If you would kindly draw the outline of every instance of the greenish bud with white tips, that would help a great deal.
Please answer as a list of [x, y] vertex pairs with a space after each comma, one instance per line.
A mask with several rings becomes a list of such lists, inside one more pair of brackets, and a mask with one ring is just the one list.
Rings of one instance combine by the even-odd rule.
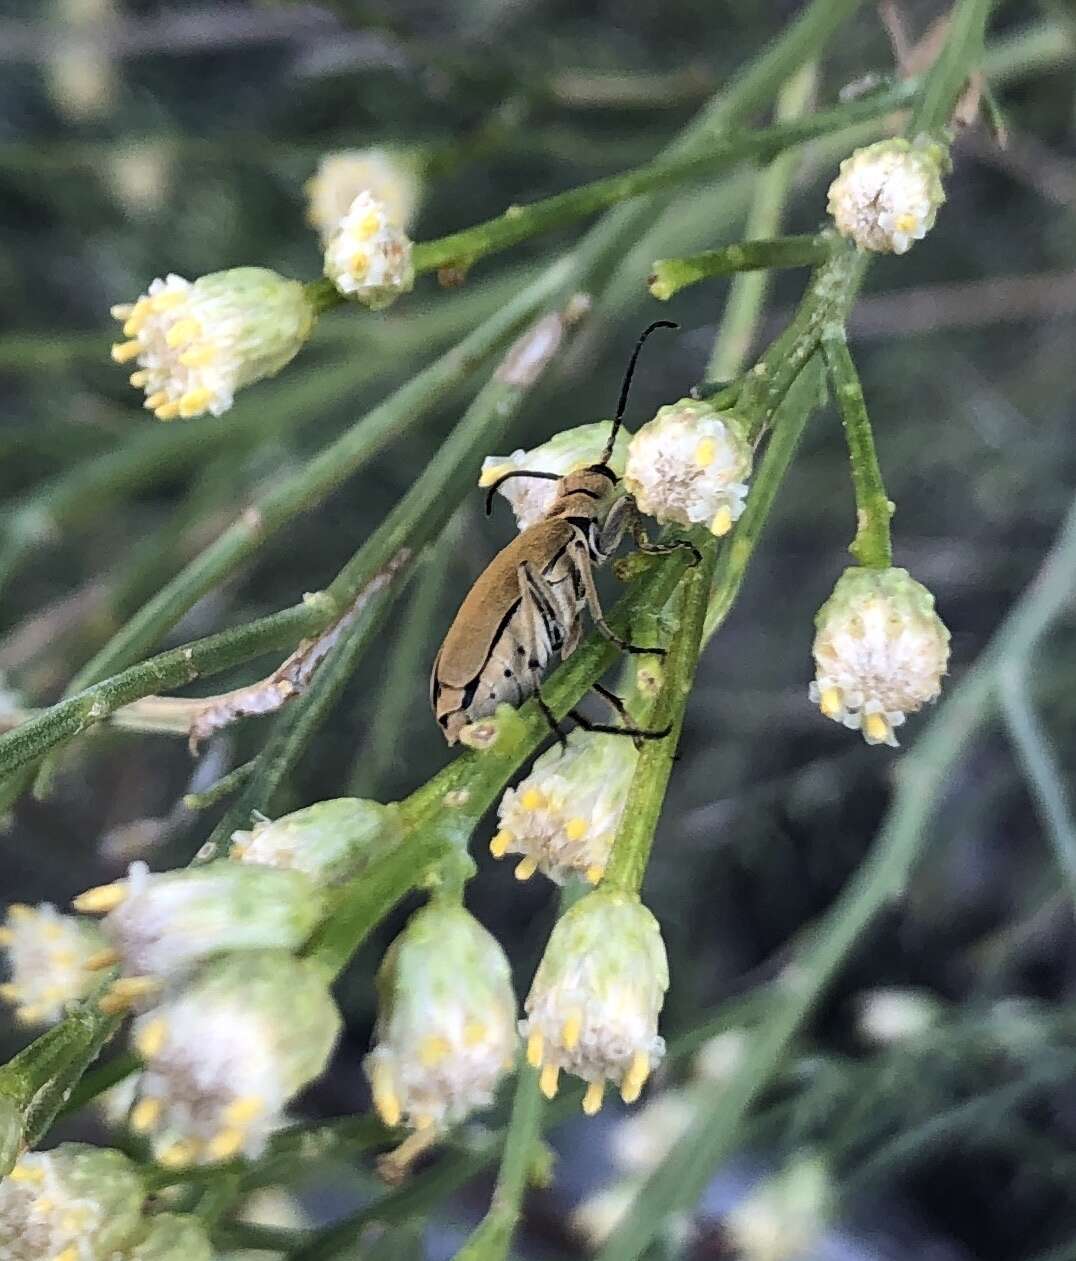
[[418, 1130], [447, 1127], [490, 1103], [502, 1077], [513, 1065], [517, 1045], [516, 1006], [508, 962], [498, 941], [462, 907], [435, 901], [415, 914], [387, 952], [378, 975], [379, 1007], [374, 1048], [364, 1062], [377, 1110], [387, 1125], [407, 1124]]
[[152, 282], [147, 292], [132, 303], [112, 307], [112, 315], [123, 323], [123, 335], [131, 340], [112, 346], [112, 358], [119, 363], [138, 362], [130, 383], [146, 392], [145, 406], [161, 420], [195, 417], [209, 412], [218, 417], [231, 407], [237, 390], [277, 373], [301, 350], [313, 328], [317, 314], [302, 284], [262, 267], [242, 267], [205, 275], [192, 283], [174, 273]]
[[101, 923], [103, 932], [126, 976], [168, 978], [215, 954], [271, 948], [296, 949], [303, 944], [322, 918], [325, 906], [324, 895], [306, 874], [264, 866], [239, 864], [224, 860], [202, 866], [154, 874], [142, 863], [131, 864], [127, 880], [90, 891], [75, 900], [76, 909], [94, 910], [95, 898], [116, 897], [115, 906]]
[[560, 918], [551, 935], [525, 1004], [528, 1017], [519, 1027], [527, 1042], [527, 1061], [541, 1070], [540, 1084], [547, 1097], [555, 1095], [560, 1071], [569, 1071], [588, 1083], [583, 1109], [590, 1115], [600, 1109], [607, 1079], [616, 1082], [626, 1103], [636, 1101], [648, 1077], [664, 1055], [664, 1043], [656, 1030], [669, 980], [666, 952], [657, 921], [636, 896], [614, 889], [600, 888], [581, 899]]
[[350, 879], [401, 839], [402, 833], [398, 807], [363, 799], [347, 797], [319, 802], [273, 820], [260, 820], [252, 829], [233, 833], [231, 856], [245, 864], [263, 865], [302, 872], [319, 885], [332, 885]]
[[184, 1214], [161, 1213], [151, 1219], [145, 1236], [123, 1257], [123, 1261], [214, 1261], [215, 1254], [205, 1227], [198, 1218]]
[[260, 1154], [270, 1133], [280, 1125], [287, 1101], [324, 1071], [342, 1024], [322, 967], [281, 950], [233, 954], [206, 964], [181, 989], [140, 1016], [133, 1029], [133, 1043], [145, 1062], [129, 1124], [135, 1131], [150, 1136], [156, 1158], [170, 1168], [228, 1160], [241, 1155], [253, 1158]]
[[937, 699], [949, 657], [949, 631], [935, 612], [933, 594], [901, 568], [851, 567], [840, 577], [831, 596], [818, 610], [813, 648], [817, 676], [809, 688], [809, 696], [825, 716], [861, 733], [868, 744], [898, 745], [894, 729], [904, 723], [906, 715]]
[[[580, 426], [560, 432], [544, 443], [528, 451], [519, 449], [507, 456], [489, 456], [483, 462], [479, 486], [488, 487], [506, 474], [521, 470], [550, 473], [559, 477], [600, 462], [609, 438], [612, 422], [606, 420]], [[548, 513], [556, 494], [556, 483], [550, 480], [513, 477], [497, 490], [511, 505], [521, 532], [536, 523]], [[621, 428], [608, 465], [618, 477], [623, 476], [630, 436]]]
[[127, 1248], [138, 1236], [145, 1190], [135, 1165], [121, 1152], [79, 1144], [63, 1144], [50, 1152], [34, 1152], [23, 1155], [0, 1185], [0, 1256], [9, 1261], [111, 1261], [116, 1253]]

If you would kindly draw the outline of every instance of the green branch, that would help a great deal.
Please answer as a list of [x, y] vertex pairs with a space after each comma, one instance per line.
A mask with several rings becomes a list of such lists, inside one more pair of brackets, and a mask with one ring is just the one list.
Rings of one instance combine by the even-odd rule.
[[832, 238], [822, 235], [801, 235], [770, 239], [746, 240], [713, 250], [687, 257], [656, 260], [647, 283], [652, 296], [661, 301], [668, 300], [684, 288], [704, 280], [742, 272], [819, 265], [833, 250]]

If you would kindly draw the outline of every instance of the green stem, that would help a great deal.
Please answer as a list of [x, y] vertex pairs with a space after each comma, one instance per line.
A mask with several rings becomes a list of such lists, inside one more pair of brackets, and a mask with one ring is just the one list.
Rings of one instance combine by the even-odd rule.
[[845, 433], [849, 452], [857, 513], [857, 531], [849, 550], [860, 564], [867, 567], [888, 568], [892, 563], [890, 528], [892, 507], [885, 490], [875, 448], [872, 429], [860, 380], [848, 348], [843, 322], [835, 321], [825, 329], [821, 343]]
[[827, 236], [803, 235], [769, 239], [746, 240], [688, 257], [655, 260], [648, 284], [651, 295], [659, 300], [668, 300], [684, 288], [707, 279], [743, 272], [816, 265], [823, 261], [833, 249], [832, 239]]
[[620, 824], [614, 840], [603, 883], [633, 894], [639, 894], [675, 756], [687, 702], [690, 694], [702, 641], [705, 615], [717, 558], [717, 542], [713, 537], [698, 538], [701, 558], [684, 579], [678, 619], [664, 667], [664, 682], [649, 721], [657, 728], [670, 727], [667, 738], [646, 741], [641, 749]]
[[948, 127], [954, 106], [969, 76], [983, 62], [986, 28], [994, 0], [958, 0], [951, 10], [945, 43], [937, 60], [931, 68], [913, 111], [906, 134], [914, 137], [922, 133], [938, 134]]

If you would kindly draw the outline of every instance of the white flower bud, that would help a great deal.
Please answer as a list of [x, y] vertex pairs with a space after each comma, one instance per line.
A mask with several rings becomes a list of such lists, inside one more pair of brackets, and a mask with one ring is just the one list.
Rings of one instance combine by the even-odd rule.
[[[597, 463], [601, 458], [610, 434], [611, 421], [600, 421], [563, 431], [529, 451], [519, 449], [507, 456], [489, 456], [483, 462], [479, 486], [487, 488], [507, 473], [521, 470], [550, 473], [559, 477]], [[497, 490], [512, 506], [519, 530], [527, 529], [548, 514], [556, 494], [556, 483], [548, 480], [513, 477]], [[608, 466], [619, 476], [623, 475], [628, 445], [628, 434], [621, 428]]]
[[938, 1020], [940, 1009], [938, 1001], [927, 993], [912, 989], [884, 988], [867, 991], [859, 997], [857, 1026], [860, 1036], [867, 1042], [883, 1046], [920, 1037]]
[[316, 315], [302, 285], [263, 268], [245, 267], [205, 275], [192, 283], [175, 274], [154, 281], [136, 303], [113, 306], [112, 315], [123, 323], [123, 332], [130, 340], [112, 346], [112, 357], [117, 363], [139, 362], [130, 383], [146, 392], [145, 406], [161, 420], [199, 416], [207, 412], [219, 417], [232, 406], [235, 393], [243, 387], [277, 373], [293, 358], [309, 337]]
[[500, 829], [489, 845], [497, 859], [509, 853], [523, 855], [516, 869], [517, 878], [528, 879], [537, 869], [561, 885], [574, 872], [595, 884], [602, 878], [639, 756], [630, 739], [610, 734], [589, 733], [577, 728], [568, 735], [565, 747], [553, 747], [538, 758], [521, 784], [504, 792], [498, 811]]
[[[572, 1214], [571, 1222], [574, 1230], [579, 1234], [596, 1250], [605, 1244], [627, 1215], [641, 1189], [641, 1185], [632, 1180], [626, 1180], [604, 1187], [587, 1197], [578, 1204]], [[691, 1236], [691, 1225], [689, 1217], [681, 1212], [669, 1216], [662, 1226], [661, 1235], [677, 1252], [681, 1251]]]
[[726, 534], [743, 512], [754, 454], [743, 421], [732, 413], [717, 411], [707, 402], [686, 398], [664, 407], [631, 438], [624, 480], [641, 511], [661, 522], [688, 525], [705, 524], [717, 537]]
[[718, 1083], [727, 1081], [740, 1067], [749, 1051], [751, 1037], [744, 1029], [727, 1029], [707, 1040], [696, 1053], [692, 1065], [694, 1074], [703, 1081]]
[[846, 570], [815, 617], [816, 631], [813, 649], [817, 674], [808, 694], [824, 715], [862, 733], [867, 743], [897, 745], [894, 728], [902, 724], [906, 716], [938, 697], [949, 654], [949, 632], [934, 610], [934, 596], [901, 568], [876, 569], [853, 567]]
[[725, 1228], [738, 1257], [746, 1261], [792, 1261], [812, 1254], [825, 1228], [832, 1198], [831, 1180], [825, 1166], [816, 1158], [802, 1157], [790, 1163], [778, 1174], [762, 1183], [750, 1196], [732, 1209], [725, 1218]]
[[410, 227], [418, 207], [421, 191], [421, 183], [415, 162], [403, 153], [383, 148], [328, 152], [320, 158], [317, 170], [304, 186], [308, 198], [307, 220], [320, 234], [323, 246], [327, 244], [359, 194], [366, 191], [382, 204], [389, 222], [405, 230]]
[[56, 109], [67, 121], [77, 124], [97, 121], [108, 116], [115, 106], [119, 81], [115, 60], [106, 44], [93, 38], [85, 38], [75, 32], [66, 32], [51, 42], [43, 66], [46, 90]]
[[688, 1130], [698, 1111], [697, 1104], [687, 1091], [669, 1090], [649, 1100], [619, 1123], [612, 1139], [612, 1155], [617, 1166], [625, 1173], [640, 1176], [648, 1174], [664, 1161]]
[[357, 798], [339, 798], [320, 802], [275, 819], [258, 821], [251, 830], [233, 832], [230, 857], [244, 863], [297, 871], [309, 876], [318, 886], [333, 885], [349, 879], [398, 841], [402, 834], [397, 807]]
[[636, 897], [604, 887], [588, 894], [561, 916], [552, 933], [525, 1004], [528, 1019], [521, 1022], [520, 1031], [527, 1039], [527, 1061], [541, 1069], [540, 1085], [547, 1098], [555, 1094], [561, 1069], [587, 1081], [584, 1111], [590, 1116], [600, 1109], [607, 1078], [619, 1084], [624, 1102], [635, 1102], [651, 1072], [664, 1055], [664, 1043], [657, 1033], [658, 1018], [669, 982], [666, 953], [657, 921]]
[[[100, 928], [112, 950], [112, 958], [102, 958], [99, 967], [119, 962], [125, 978], [171, 978], [213, 954], [270, 948], [295, 949], [302, 945], [323, 916], [324, 896], [304, 873], [223, 861], [153, 875], [142, 862], [131, 864], [127, 880], [89, 890], [74, 900], [77, 909], [88, 912], [109, 910]], [[126, 981], [116, 983], [122, 994]]]
[[199, 1218], [183, 1214], [162, 1213], [151, 1219], [140, 1242], [123, 1256], [123, 1261], [215, 1261], [215, 1254], [205, 1227]]
[[145, 1064], [130, 1121], [133, 1129], [151, 1136], [157, 1160], [174, 1167], [259, 1155], [270, 1132], [280, 1125], [285, 1104], [325, 1069], [341, 1024], [324, 972], [311, 961], [298, 959], [282, 950], [237, 954], [207, 963], [185, 987], [137, 1019], [132, 1039]]
[[136, 1167], [121, 1152], [76, 1144], [64, 1144], [51, 1151], [25, 1153], [0, 1185], [0, 1255], [7, 1261], [110, 1261], [137, 1238], [145, 1192]]
[[153, 215], [162, 208], [170, 190], [173, 172], [173, 153], [166, 143], [156, 140], [130, 142], [110, 152], [106, 169], [106, 177], [110, 190], [127, 213], [132, 216]]
[[490, 1104], [503, 1074], [512, 1067], [517, 1044], [516, 1005], [508, 963], [500, 944], [462, 907], [433, 902], [415, 914], [387, 952], [378, 977], [380, 1001], [374, 1048], [364, 1061], [377, 1110], [387, 1125], [407, 1124], [418, 1130], [441, 1129]]
[[96, 925], [76, 917], [60, 914], [51, 904], [43, 903], [35, 907], [15, 903], [8, 907], [6, 923], [0, 929], [0, 943], [7, 957], [9, 980], [0, 986], [0, 998], [15, 1005], [15, 1018], [22, 1024], [52, 1024], [62, 1017], [68, 1005], [85, 997], [100, 981], [85, 966], [106, 944]]
[[343, 296], [354, 298], [374, 311], [385, 307], [413, 288], [412, 242], [400, 226], [392, 220], [384, 205], [367, 190], [357, 195], [330, 238], [324, 250], [324, 273]]
[[922, 136], [912, 143], [902, 137], [883, 140], [857, 150], [841, 163], [839, 173], [829, 188], [827, 208], [841, 235], [854, 241], [859, 250], [903, 254], [929, 231], [945, 198], [940, 176], [949, 169], [948, 155], [942, 146]]

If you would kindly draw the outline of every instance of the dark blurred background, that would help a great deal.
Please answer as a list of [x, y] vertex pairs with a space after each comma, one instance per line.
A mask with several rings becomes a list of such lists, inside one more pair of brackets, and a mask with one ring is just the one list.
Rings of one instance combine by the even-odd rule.
[[[3, 595], [0, 658], [8, 710], [50, 702], [110, 634], [265, 487], [295, 467], [495, 308], [583, 228], [540, 238], [478, 267], [461, 291], [439, 292], [432, 278], [383, 316], [352, 309], [326, 318], [292, 374], [336, 373], [308, 408], [223, 444], [215, 435], [273, 401], [281, 383], [254, 386], [223, 419], [191, 421], [215, 436], [203, 450], [87, 493], [53, 499], [86, 465], [153, 425], [108, 355], [110, 304], [130, 300], [155, 276], [259, 263], [302, 278], [319, 273], [318, 239], [304, 224], [303, 185], [325, 151], [388, 143], [412, 148], [429, 166], [416, 238], [429, 238], [651, 157], [800, 7], [786, 0], [648, 5], [517, 0], [318, 4], [7, 0], [0, 7], [0, 473], [3, 543], [38, 520], [31, 548]], [[1067, 888], [1003, 724], [989, 719], [948, 771], [916, 877], [843, 969], [736, 1157], [715, 1181], [687, 1255], [734, 1255], [723, 1214], [760, 1176], [809, 1151], [828, 1166], [836, 1208], [803, 1255], [965, 1258], [1076, 1258], [1073, 1188], [1076, 1095], [1060, 1066], [1072, 1059], [1073, 919]], [[952, 684], [972, 665], [1039, 566], [1072, 500], [1076, 249], [1072, 6], [1000, 3], [991, 39], [1035, 51], [997, 87], [1010, 134], [1003, 151], [983, 124], [960, 139], [939, 225], [907, 258], [878, 261], [850, 326], [895, 515], [895, 560], [932, 589], [953, 637]], [[840, 425], [830, 410], [813, 421], [736, 608], [703, 660], [646, 888], [669, 944], [673, 980], [664, 1028], [684, 1033], [780, 970], [783, 947], [825, 909], [861, 860], [885, 812], [901, 752], [866, 746], [807, 703], [813, 616], [846, 563], [854, 512]], [[66, 750], [49, 797], [19, 801], [0, 836], [0, 891], [7, 900], [63, 902], [142, 856], [156, 869], [188, 862], [216, 818], [177, 807], [182, 795], [254, 755], [267, 730], [253, 721], [212, 742], [196, 766], [178, 737], [102, 730]], [[392, 800], [419, 784], [448, 759], [424, 698], [429, 661], [465, 589], [511, 531], [506, 508], [485, 519], [475, 492], [287, 786], [293, 806], [353, 791]], [[726, 293], [723, 282], [697, 286], [661, 310], [646, 294], [644, 258], [623, 273], [499, 449], [533, 445], [560, 429], [610, 414], [631, 341], [646, 320], [670, 313], [685, 329], [644, 360], [629, 413], [636, 424], [700, 379]], [[324, 584], [412, 483], [464, 406], [460, 394], [262, 548], [256, 561], [200, 602], [167, 639], [179, 643], [273, 610]], [[584, 1255], [587, 1244], [567, 1214], [615, 1174], [606, 1148], [619, 1116], [611, 1105], [599, 1122], [569, 1126], [554, 1187], [535, 1197], [516, 1247], [519, 1257]], [[482, 832], [469, 905], [506, 945], [524, 989], [555, 912], [555, 889], [540, 878], [522, 886], [486, 855]], [[361, 953], [339, 989], [349, 1028], [331, 1073], [304, 1100], [305, 1115], [338, 1115], [367, 1106], [360, 1065], [373, 1015], [372, 969], [402, 917], [395, 914]], [[1066, 615], [1034, 654], [1033, 698], [1064, 782], [1076, 761], [1072, 615]], [[733, 176], [678, 198], [656, 233], [667, 254], [736, 240], [746, 202], [743, 179]], [[882, 21], [869, 3], [832, 44], [820, 74], [819, 100], [894, 62]], [[858, 1013], [876, 990], [917, 992], [938, 1004], [930, 1045], [877, 1044]], [[489, 1195], [484, 1182], [433, 1216], [430, 1255], [446, 1255]], [[832, 169], [807, 164], [789, 202], [790, 232], [819, 224]], [[803, 287], [800, 272], [774, 282], [762, 336], [775, 332]], [[317, 1216], [351, 1194], [346, 1169], [307, 1191], [303, 1210]], [[930, 0], [900, 6], [913, 36], [946, 9]], [[856, 1181], [857, 1166], [906, 1133], [907, 1148]], [[213, 692], [255, 678], [251, 670], [205, 684]], [[3, 1027], [0, 1048], [10, 1054], [26, 1035]], [[913, 747], [928, 714], [901, 729]], [[921, 1129], [963, 1107], [966, 1121]]]

